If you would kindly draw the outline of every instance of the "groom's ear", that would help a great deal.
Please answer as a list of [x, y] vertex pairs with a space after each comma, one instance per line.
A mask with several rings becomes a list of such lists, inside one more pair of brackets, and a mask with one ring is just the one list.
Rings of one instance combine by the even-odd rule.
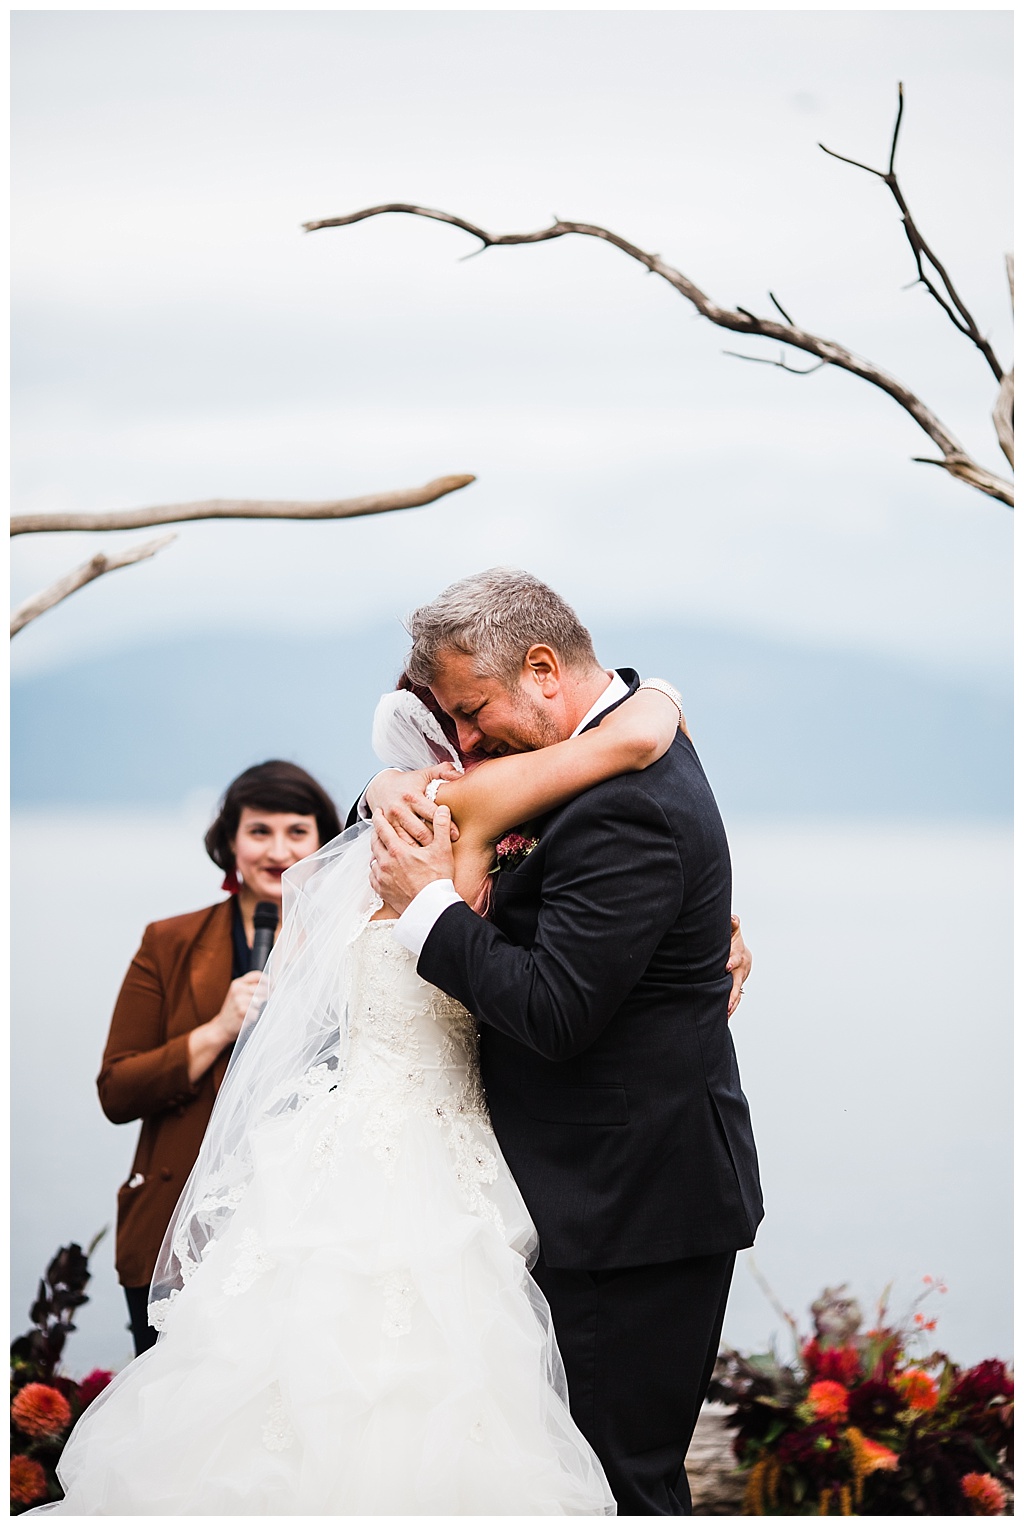
[[544, 697], [550, 699], [556, 696], [561, 686], [562, 670], [558, 656], [552, 648], [543, 644], [535, 644], [528, 651], [524, 660], [523, 671], [524, 681], [539, 688]]

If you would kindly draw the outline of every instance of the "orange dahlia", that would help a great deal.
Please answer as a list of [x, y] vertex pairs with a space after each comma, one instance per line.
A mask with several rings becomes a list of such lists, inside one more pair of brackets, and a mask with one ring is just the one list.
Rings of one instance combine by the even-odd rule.
[[971, 1473], [961, 1478], [961, 1491], [968, 1502], [972, 1513], [978, 1515], [1000, 1515], [1005, 1510], [1007, 1499], [1006, 1490], [991, 1474]]
[[908, 1369], [897, 1380], [897, 1387], [911, 1409], [926, 1411], [934, 1409], [937, 1405], [939, 1396], [938, 1385], [929, 1374], [920, 1369]]
[[25, 1434], [36, 1437], [54, 1437], [59, 1435], [70, 1425], [72, 1414], [68, 1401], [57, 1389], [34, 1381], [25, 1385], [16, 1395], [11, 1406], [11, 1416], [16, 1426]]
[[49, 1491], [45, 1471], [37, 1461], [21, 1454], [12, 1457], [10, 1461], [10, 1498], [12, 1503], [27, 1505], [44, 1498]]
[[842, 1420], [846, 1417], [848, 1410], [849, 1395], [847, 1390], [841, 1383], [825, 1379], [811, 1384], [808, 1393], [808, 1400], [817, 1418]]

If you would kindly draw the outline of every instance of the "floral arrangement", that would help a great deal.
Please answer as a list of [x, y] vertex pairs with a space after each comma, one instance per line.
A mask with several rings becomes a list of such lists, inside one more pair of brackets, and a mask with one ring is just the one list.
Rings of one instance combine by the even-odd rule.
[[1013, 1378], [1005, 1363], [990, 1359], [963, 1371], [942, 1352], [922, 1350], [937, 1323], [917, 1306], [933, 1293], [946, 1293], [944, 1285], [926, 1276], [923, 1289], [902, 1321], [889, 1322], [887, 1288], [872, 1328], [864, 1330], [861, 1309], [842, 1287], [826, 1290], [812, 1308], [814, 1335], [803, 1339], [793, 1318], [785, 1315], [796, 1340], [796, 1357], [786, 1364], [773, 1353], [748, 1357], [723, 1347], [707, 1397], [730, 1406], [736, 1458], [748, 1472], [742, 1513], [760, 1515], [904, 1515], [997, 1515], [1007, 1513], [1012, 1482]]
[[11, 1447], [10, 1480], [11, 1514], [18, 1514], [32, 1506], [63, 1497], [55, 1472], [65, 1440], [78, 1417], [113, 1378], [113, 1372], [95, 1370], [77, 1382], [60, 1373], [59, 1364], [68, 1334], [74, 1331], [73, 1313], [89, 1299], [84, 1289], [90, 1277], [87, 1260], [101, 1237], [97, 1236], [84, 1252], [76, 1243], [61, 1248], [48, 1266], [29, 1315], [34, 1327], [11, 1344]]
[[536, 847], [539, 839], [514, 831], [505, 835], [496, 845], [496, 871], [501, 872], [517, 868]]

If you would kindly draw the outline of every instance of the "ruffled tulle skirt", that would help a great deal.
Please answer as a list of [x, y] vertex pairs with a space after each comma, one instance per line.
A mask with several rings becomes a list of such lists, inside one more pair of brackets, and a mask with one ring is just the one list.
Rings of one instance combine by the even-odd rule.
[[473, 1119], [447, 1131], [415, 1109], [390, 1128], [385, 1151], [369, 1147], [366, 1113], [339, 1120], [336, 1092], [264, 1127], [255, 1138], [256, 1173], [228, 1229], [176, 1299], [157, 1345], [127, 1367], [82, 1417], [65, 1450], [59, 1471], [66, 1499], [39, 1511], [79, 1514], [613, 1514], [615, 1505], [597, 1459], [569, 1416], [563, 1378], [545, 1301], [529, 1275], [523, 1253], [533, 1229], [489, 1128]]

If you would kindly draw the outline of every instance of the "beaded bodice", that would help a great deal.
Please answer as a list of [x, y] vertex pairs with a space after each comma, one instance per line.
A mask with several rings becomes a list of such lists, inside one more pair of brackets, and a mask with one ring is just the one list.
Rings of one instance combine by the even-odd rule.
[[477, 1026], [461, 1003], [421, 979], [415, 971], [416, 958], [397, 941], [390, 921], [370, 922], [352, 945], [348, 999], [348, 1053], [338, 1089], [334, 1126], [361, 1119], [360, 1145], [372, 1152], [391, 1176], [399, 1158], [406, 1121], [415, 1114], [440, 1128], [452, 1152], [456, 1178], [473, 1209], [493, 1217], [493, 1205], [484, 1201], [479, 1187], [496, 1179], [497, 1159], [481, 1138], [481, 1129], [493, 1139], [479, 1072]]
[[383, 1060], [413, 1061], [421, 1067], [455, 1070], [477, 1069], [477, 1032], [474, 1020], [460, 1002], [420, 978], [416, 972], [416, 957], [396, 939], [392, 921], [369, 922], [352, 946], [348, 1000], [348, 1017], [350, 1044], [349, 1065], [354, 1064], [363, 1050]]

